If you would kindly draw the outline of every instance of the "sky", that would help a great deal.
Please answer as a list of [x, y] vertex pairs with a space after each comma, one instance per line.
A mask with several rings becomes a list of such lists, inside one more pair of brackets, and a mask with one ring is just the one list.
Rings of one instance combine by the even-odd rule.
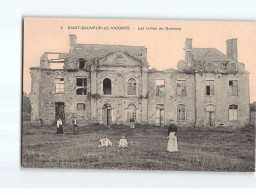
[[[207, 21], [162, 20], [146, 20], [104, 19], [90, 19], [68, 18], [24, 18], [24, 42], [23, 49], [24, 53], [23, 70], [23, 90], [29, 95], [31, 87], [30, 67], [38, 67], [40, 63], [40, 57], [45, 52], [69, 52], [69, 34], [77, 34], [77, 43], [86, 44], [103, 44], [120, 45], [143, 46], [147, 48], [148, 62], [151, 68], [156, 68], [160, 70], [171, 68], [176, 68], [178, 60], [184, 60], [184, 47], [186, 38], [192, 38], [194, 48], [216, 48], [225, 54], [226, 52], [226, 40], [232, 38], [237, 38], [238, 56], [238, 61], [244, 63], [247, 71], [250, 72], [250, 102], [256, 101], [256, 70], [255, 66], [256, 58], [256, 22]], [[88, 27], [93, 27], [96, 29], [88, 29]], [[124, 27], [121, 30], [117, 27]], [[80, 29], [75, 29], [78, 25]]]

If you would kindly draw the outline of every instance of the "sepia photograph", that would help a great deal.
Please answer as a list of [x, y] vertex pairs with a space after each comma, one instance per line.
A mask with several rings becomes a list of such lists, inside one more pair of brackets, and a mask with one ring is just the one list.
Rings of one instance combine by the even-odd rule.
[[243, 172], [255, 172], [255, 135], [256, 113], [256, 55], [256, 22], [216, 21], [154, 20], [64, 18], [24, 18], [23, 22], [23, 64], [21, 166], [25, 168], [105, 169], [130, 170]]

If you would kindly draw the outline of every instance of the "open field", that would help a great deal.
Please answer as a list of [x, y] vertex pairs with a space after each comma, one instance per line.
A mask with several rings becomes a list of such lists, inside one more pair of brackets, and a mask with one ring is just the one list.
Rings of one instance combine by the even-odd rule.
[[[196, 128], [179, 128], [178, 137], [178, 141], [179, 153], [170, 153], [166, 151], [167, 143], [167, 128], [145, 125], [146, 126], [137, 125], [136, 129], [131, 130], [130, 128], [124, 125], [108, 127], [99, 125], [84, 127], [79, 127], [80, 135], [72, 135], [69, 127], [64, 127], [64, 135], [57, 135], [55, 126], [45, 126], [33, 127], [29, 125], [23, 125], [22, 166], [27, 167], [50, 168], [73, 168], [96, 169], [121, 169], [152, 170], [171, 170], [194, 171], [255, 171], [255, 129], [251, 127], [239, 128], [229, 128], [219, 127], [214, 129]], [[97, 148], [99, 139], [106, 135], [112, 142], [114, 147], [104, 148]], [[119, 139], [125, 134], [130, 146], [129, 148], [118, 148]]]

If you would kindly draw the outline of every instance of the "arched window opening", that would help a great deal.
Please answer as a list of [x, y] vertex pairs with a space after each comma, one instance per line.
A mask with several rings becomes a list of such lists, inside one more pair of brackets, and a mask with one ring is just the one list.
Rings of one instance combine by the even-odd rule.
[[238, 106], [236, 105], [229, 105], [229, 120], [232, 121], [237, 121], [238, 119]]
[[83, 59], [79, 59], [78, 61], [79, 69], [85, 69], [85, 67], [86, 61]]
[[111, 95], [111, 80], [109, 78], [105, 78], [103, 81], [103, 90], [104, 94], [109, 95]]
[[132, 78], [128, 80], [127, 93], [129, 95], [136, 95], [136, 80]]
[[182, 121], [186, 120], [186, 110], [185, 105], [178, 105], [177, 108], [177, 119], [178, 121]]
[[136, 119], [136, 106], [134, 104], [130, 104], [127, 108], [127, 121], [129, 122], [132, 117], [135, 121]]

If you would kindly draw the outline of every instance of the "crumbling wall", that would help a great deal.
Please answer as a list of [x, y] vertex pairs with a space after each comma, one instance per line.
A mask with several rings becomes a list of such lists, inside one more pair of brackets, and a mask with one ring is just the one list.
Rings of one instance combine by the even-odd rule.
[[40, 124], [40, 99], [41, 85], [40, 87], [41, 79], [41, 68], [32, 68], [30, 69], [31, 79], [31, 92], [29, 96], [31, 104], [31, 122], [34, 124]]
[[[149, 98], [148, 103], [148, 120], [150, 124], [156, 124], [156, 109], [157, 105], [163, 105], [165, 112], [165, 124], [168, 125], [171, 119], [175, 120], [179, 126], [183, 126], [194, 125], [195, 111], [194, 107], [195, 103], [194, 96], [195, 92], [194, 91], [194, 78], [193, 74], [175, 73], [171, 73], [155, 71], [155, 72], [149, 72], [148, 85]], [[186, 80], [186, 96], [177, 96], [176, 91], [177, 84], [177, 80]], [[165, 95], [156, 95], [156, 79], [165, 79]], [[177, 105], [181, 104], [186, 106], [186, 120], [182, 121], [177, 121]]]
[[[55, 102], [64, 102], [65, 106], [65, 119], [64, 123], [70, 125], [71, 125], [71, 121], [74, 116], [76, 116], [79, 124], [82, 125], [87, 125], [90, 121], [90, 99], [85, 95], [76, 95], [76, 77], [87, 77], [89, 80], [89, 75], [83, 71], [79, 71], [69, 72], [65, 70], [56, 70], [46, 69], [42, 70], [41, 77], [41, 84], [40, 93], [41, 91], [40, 100], [40, 109], [41, 113], [40, 117], [43, 121], [43, 123], [48, 125], [55, 124]], [[65, 93], [61, 94], [55, 94], [55, 78], [64, 78], [65, 89]], [[77, 111], [77, 103], [85, 103], [85, 110]], [[90, 83], [87, 83], [88, 87], [87, 92], [90, 88]]]
[[[196, 73], [196, 126], [206, 126], [206, 105], [210, 104], [215, 106], [215, 126], [223, 125], [228, 126], [241, 126], [247, 124], [249, 121], [249, 85], [248, 74], [230, 74], [224, 75], [226, 74], [204, 73]], [[238, 121], [229, 121], [229, 105], [233, 104], [238, 105]], [[238, 80], [238, 96], [230, 96], [228, 92], [229, 90], [229, 80]], [[206, 96], [205, 88], [206, 85], [205, 80], [214, 80], [214, 96]]]

